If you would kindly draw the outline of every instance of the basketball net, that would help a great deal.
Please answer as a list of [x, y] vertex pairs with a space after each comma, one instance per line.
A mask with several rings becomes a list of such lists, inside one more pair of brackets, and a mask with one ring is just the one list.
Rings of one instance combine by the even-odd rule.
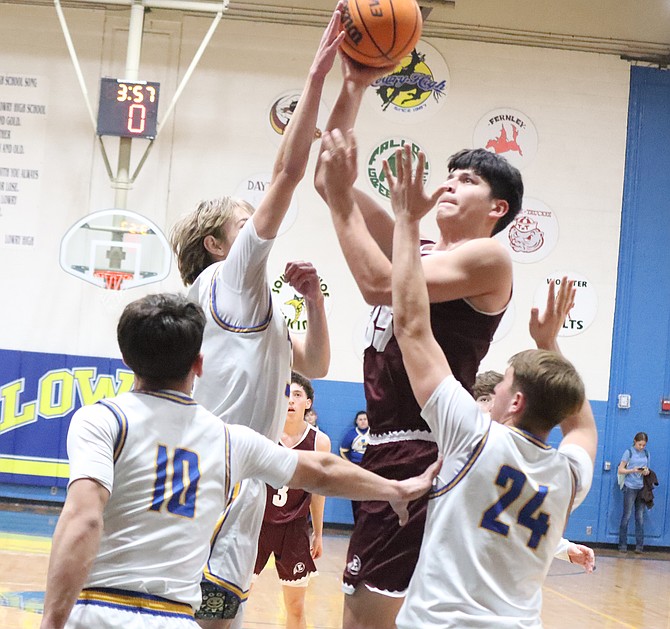
[[116, 270], [94, 270], [94, 276], [103, 279], [106, 289], [111, 290], [120, 290], [124, 281], [133, 278], [133, 273]]

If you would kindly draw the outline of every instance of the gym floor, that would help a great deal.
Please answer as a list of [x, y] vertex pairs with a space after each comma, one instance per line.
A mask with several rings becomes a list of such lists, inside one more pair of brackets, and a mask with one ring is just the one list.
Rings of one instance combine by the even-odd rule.
[[[575, 627], [581, 629], [670, 629], [670, 553], [650, 551], [640, 555], [629, 553], [623, 556], [613, 549], [596, 549], [597, 569], [592, 575], [585, 575], [580, 567], [555, 559], [544, 587], [543, 621], [546, 629], [563, 629]], [[39, 627], [51, 539], [59, 511], [52, 507], [6, 504], [0, 503], [0, 626], [4, 629], [31, 629]], [[327, 530], [324, 536], [324, 556], [317, 561], [319, 574], [309, 585], [306, 600], [308, 627], [316, 629], [334, 629], [341, 626], [342, 595], [339, 585], [348, 539], [347, 531]], [[276, 629], [284, 626], [283, 599], [274, 568], [271, 561], [257, 581], [247, 604], [244, 627], [250, 629]]]

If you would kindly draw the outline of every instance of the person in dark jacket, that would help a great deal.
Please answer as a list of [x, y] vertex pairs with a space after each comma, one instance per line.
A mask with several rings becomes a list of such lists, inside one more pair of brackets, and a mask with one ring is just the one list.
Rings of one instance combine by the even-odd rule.
[[654, 498], [653, 493], [654, 487], [658, 486], [659, 484], [656, 473], [650, 469], [648, 474], [643, 477], [643, 487], [640, 494], [640, 498], [645, 504], [648, 509], [652, 508], [654, 504]]

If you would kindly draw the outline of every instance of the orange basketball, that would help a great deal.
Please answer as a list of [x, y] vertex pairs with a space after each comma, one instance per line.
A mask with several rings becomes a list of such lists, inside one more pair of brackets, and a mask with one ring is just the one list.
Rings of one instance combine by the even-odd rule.
[[421, 12], [416, 0], [346, 0], [342, 20], [346, 35], [340, 48], [355, 61], [368, 66], [381, 67], [399, 63], [402, 58], [411, 52], [421, 35], [422, 27]]

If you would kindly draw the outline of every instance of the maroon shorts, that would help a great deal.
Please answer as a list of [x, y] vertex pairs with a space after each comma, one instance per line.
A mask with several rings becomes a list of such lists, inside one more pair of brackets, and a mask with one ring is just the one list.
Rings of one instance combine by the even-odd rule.
[[283, 524], [263, 523], [259, 537], [258, 550], [254, 572], [255, 576], [260, 574], [269, 558], [274, 552], [276, 569], [281, 582], [286, 585], [307, 585], [308, 577], [317, 573], [316, 566], [311, 556], [310, 549], [311, 545], [309, 525], [306, 516]]
[[[409, 521], [401, 528], [398, 523], [398, 517], [387, 502], [365, 501], [359, 503], [347, 555], [347, 562], [343, 576], [343, 589], [351, 594], [358, 585], [365, 585], [374, 590], [398, 596], [403, 595], [407, 588], [418, 559], [426, 518], [428, 499], [427, 495], [409, 504]], [[362, 464], [365, 468], [387, 478], [401, 480], [420, 474], [437, 459], [437, 447], [435, 443], [424, 441], [404, 441], [395, 443], [368, 445]]]

